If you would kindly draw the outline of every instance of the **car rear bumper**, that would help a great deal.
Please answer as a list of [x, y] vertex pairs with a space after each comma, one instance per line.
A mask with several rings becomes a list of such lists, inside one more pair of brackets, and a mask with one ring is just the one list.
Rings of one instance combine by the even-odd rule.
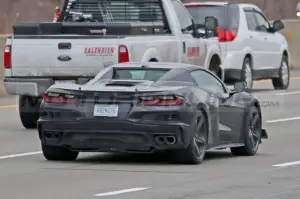
[[[85, 120], [85, 119], [74, 121], [49, 121], [40, 119], [38, 122], [38, 131], [42, 143], [46, 145], [67, 147], [72, 150], [77, 151], [104, 152], [124, 152], [151, 153], [157, 151], [161, 151], [184, 148], [188, 146], [193, 131], [191, 126], [184, 124], [147, 124], [124, 121], [113, 121]], [[173, 137], [175, 139], [175, 143], [162, 143], [158, 141], [158, 138], [170, 139], [171, 142]]]
[[[243, 65], [243, 61], [245, 56], [245, 52], [243, 50], [239, 51], [235, 50], [234, 51], [228, 50], [225, 55], [221, 66], [224, 72], [224, 79], [225, 81], [229, 80], [233, 80], [236, 81], [241, 79], [241, 73]], [[230, 43], [229, 45], [231, 45]]]

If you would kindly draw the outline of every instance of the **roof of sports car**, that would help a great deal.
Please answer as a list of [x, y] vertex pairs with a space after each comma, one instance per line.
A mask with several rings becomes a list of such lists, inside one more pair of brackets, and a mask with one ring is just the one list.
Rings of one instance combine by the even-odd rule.
[[162, 62], [129, 62], [125, 63], [122, 63], [114, 65], [111, 66], [114, 67], [122, 68], [131, 67], [136, 67], [141, 68], [139, 67], [152, 68], [166, 68], [170, 69], [174, 68], [178, 68], [190, 71], [198, 69], [205, 69], [203, 66], [187, 64], [180, 63]]

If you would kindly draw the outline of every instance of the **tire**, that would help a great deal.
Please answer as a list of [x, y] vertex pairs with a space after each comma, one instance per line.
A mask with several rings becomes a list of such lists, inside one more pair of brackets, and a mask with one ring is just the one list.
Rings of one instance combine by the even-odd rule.
[[247, 86], [247, 90], [251, 90], [253, 87], [253, 78], [252, 71], [251, 62], [250, 58], [246, 57], [243, 62], [241, 78], [241, 80], [245, 82]]
[[211, 61], [209, 65], [209, 70], [215, 75], [219, 78], [222, 79], [222, 72], [220, 66], [220, 64], [217, 58], [214, 57]]
[[231, 148], [232, 155], [248, 156], [252, 156], [256, 154], [258, 150], [259, 146], [261, 142], [262, 131], [261, 124], [262, 124], [261, 119], [259, 115], [259, 111], [257, 107], [253, 106], [254, 107], [251, 107], [248, 113], [248, 115], [245, 122], [243, 135], [244, 137], [244, 146]]
[[66, 148], [53, 146], [49, 146], [42, 144], [42, 151], [45, 158], [50, 161], [71, 161], [76, 160], [79, 154], [79, 152], [71, 151], [70, 150]]
[[288, 64], [288, 60], [286, 56], [283, 56], [280, 67], [279, 72], [279, 76], [278, 78], [274, 78], [273, 77], [272, 82], [274, 89], [288, 89], [290, 81], [290, 72]]
[[183, 149], [171, 151], [168, 156], [169, 160], [170, 163], [179, 164], [201, 164], [205, 156], [207, 143], [208, 131], [208, 121], [206, 117], [203, 113], [202, 111], [201, 111], [195, 122], [195, 132], [191, 137], [190, 143], [188, 147]]
[[40, 98], [36, 97], [26, 96], [19, 96], [19, 114], [22, 125], [27, 129], [35, 129], [37, 126], [37, 121], [39, 118], [39, 111], [40, 105], [41, 103]]

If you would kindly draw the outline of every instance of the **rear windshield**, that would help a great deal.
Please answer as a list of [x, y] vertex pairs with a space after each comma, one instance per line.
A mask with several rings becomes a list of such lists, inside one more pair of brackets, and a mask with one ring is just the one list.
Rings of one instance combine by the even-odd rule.
[[217, 18], [220, 27], [225, 27], [225, 15], [226, 17], [225, 7], [223, 6], [199, 6], [197, 7], [187, 7], [187, 9], [190, 13], [194, 20], [197, 25], [203, 25], [204, 28], [205, 21], [205, 17], [210, 16]]
[[160, 0], [106, 0], [69, 0], [69, 2], [64, 20], [65, 21], [74, 21], [74, 15], [83, 14], [86, 16], [92, 16], [92, 21], [97, 22], [111, 23], [134, 22], [142, 22], [140, 21], [149, 22], [163, 22], [164, 14]]
[[158, 80], [166, 74], [169, 70], [165, 69], [161, 70], [163, 69], [115, 69], [113, 75], [112, 79], [129, 80], [143, 80], [156, 81]]
[[210, 16], [211, 16], [215, 17], [218, 21], [219, 26], [223, 29], [229, 28], [236, 29], [238, 28], [239, 22], [239, 11], [238, 7], [234, 4], [232, 4], [228, 6], [210, 5], [203, 5], [195, 7], [187, 7], [188, 12], [189, 11], [195, 22], [198, 26], [200, 28], [204, 27], [205, 21], [205, 17]]

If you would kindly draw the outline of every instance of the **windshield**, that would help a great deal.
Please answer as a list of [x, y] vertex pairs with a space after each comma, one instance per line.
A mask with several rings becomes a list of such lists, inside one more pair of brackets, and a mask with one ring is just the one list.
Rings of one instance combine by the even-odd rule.
[[83, 14], [87, 15], [92, 16], [92, 21], [108, 23], [136, 22], [142, 22], [140, 21], [151, 22], [163, 22], [163, 12], [162, 7], [160, 1], [150, 0], [141, 1], [137, 0], [75, 0], [68, 6], [67, 11], [67, 15], [64, 21], [74, 21], [74, 14]]
[[205, 17], [210, 16], [212, 16], [216, 18], [220, 27], [223, 28], [225, 27], [225, 13], [225, 8], [224, 6], [220, 6], [210, 5], [205, 6], [201, 5], [203, 6], [191, 7], [187, 7], [188, 12], [189, 11], [195, 22], [195, 24], [197, 24], [199, 28], [204, 27], [205, 21]]

